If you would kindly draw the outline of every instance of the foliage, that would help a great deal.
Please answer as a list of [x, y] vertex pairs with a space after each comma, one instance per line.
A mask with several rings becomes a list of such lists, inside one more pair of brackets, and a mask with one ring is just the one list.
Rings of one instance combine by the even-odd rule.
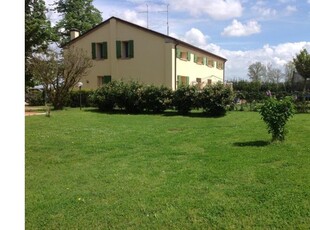
[[44, 91], [47, 92], [48, 100], [45, 102], [52, 102], [54, 109], [63, 109], [66, 103], [69, 98], [69, 93], [76, 85], [87, 72], [92, 65], [91, 59], [88, 56], [83, 50], [75, 48], [72, 48], [65, 50], [63, 57], [59, 57], [57, 53], [53, 51], [49, 51], [46, 55], [38, 55], [34, 56], [28, 64], [31, 71], [33, 75], [38, 82], [44, 86]]
[[79, 30], [81, 34], [85, 33], [85, 32], [101, 22], [102, 22], [101, 12], [93, 6], [93, 0], [57, 0], [54, 4], [56, 9], [53, 9], [63, 17], [57, 22], [55, 27], [56, 31], [61, 33], [60, 43], [63, 45], [69, 41], [70, 41], [70, 35], [69, 31], [74, 28]]
[[[56, 36], [53, 32], [50, 21], [47, 19], [45, 14], [47, 11], [44, 0], [26, 0], [25, 3], [25, 64], [32, 58], [33, 53], [43, 52], [47, 51], [48, 46], [49, 42], [54, 41], [58, 38]], [[25, 86], [33, 86], [34, 82], [32, 81], [34, 80], [30, 70], [28, 69], [29, 65], [26, 65], [25, 70]]]
[[67, 105], [74, 108], [75, 107], [80, 107], [80, 95], [81, 97], [81, 106], [84, 107], [88, 107], [92, 106], [91, 100], [90, 99], [90, 95], [94, 94], [93, 93], [93, 91], [85, 90], [73, 90], [75, 91], [71, 91], [69, 95], [69, 101]]
[[297, 71], [304, 79], [304, 93], [306, 90], [307, 78], [310, 78], [310, 53], [309, 55], [306, 49], [303, 49], [300, 53], [296, 55], [296, 56], [293, 60], [294, 63]]
[[284, 141], [287, 132], [285, 128], [285, 126], [287, 122], [294, 114], [294, 106], [292, 102], [291, 98], [285, 98], [284, 100], [280, 100], [280, 101], [273, 98], [268, 98], [270, 99], [266, 100], [260, 111], [262, 118], [267, 125], [268, 129], [268, 133], [272, 133], [272, 141]]
[[184, 115], [188, 113], [189, 113], [189, 111], [195, 107], [197, 99], [197, 88], [192, 86], [183, 86], [183, 85], [180, 87], [175, 91], [173, 93], [172, 103], [175, 108], [178, 112], [179, 113]]
[[122, 100], [117, 102], [120, 108], [124, 108], [126, 112], [131, 113], [138, 113], [143, 111], [144, 110], [143, 93], [143, 85], [140, 83], [136, 81], [130, 81], [129, 83], [125, 84], [123, 89], [122, 96], [121, 95]]
[[171, 104], [172, 96], [172, 90], [164, 86], [158, 87], [152, 85], [150, 86], [146, 86], [144, 87], [143, 96], [145, 105], [145, 109], [154, 113], [161, 113], [165, 111]]
[[219, 84], [208, 86], [206, 86], [199, 95], [200, 106], [202, 107], [205, 113], [209, 116], [217, 117], [218, 116], [223, 116], [226, 114], [226, 110], [227, 106], [231, 105], [233, 101], [233, 92], [231, 88], [227, 87], [222, 84], [218, 83]]
[[26, 92], [25, 97], [26, 95], [25, 101], [31, 106], [39, 106], [44, 105], [44, 92], [37, 90], [28, 90], [30, 91]]

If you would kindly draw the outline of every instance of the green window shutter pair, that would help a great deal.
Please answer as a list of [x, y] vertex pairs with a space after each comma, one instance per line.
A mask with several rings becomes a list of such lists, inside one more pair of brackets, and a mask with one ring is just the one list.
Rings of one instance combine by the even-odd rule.
[[[128, 56], [129, 58], [133, 58], [134, 56], [134, 42], [133, 40], [129, 40], [128, 43]], [[120, 41], [116, 41], [116, 57], [119, 58], [117, 59], [122, 58], [122, 42]]]
[[108, 57], [107, 42], [103, 42], [101, 45], [101, 58], [105, 59], [109, 58]]
[[96, 43], [91, 43], [92, 49], [92, 59], [96, 59]]
[[[100, 51], [99, 56], [100, 54], [100, 58], [107, 59], [108, 57], [107, 42], [101, 42], [103, 43], [98, 43], [99, 45], [100, 50], [98, 51]], [[97, 43], [91, 43], [92, 55], [92, 59], [96, 59], [97, 57]]]
[[[182, 77], [183, 76], [179, 75], [177, 76], [178, 86], [179, 87], [181, 87], [183, 85], [182, 82]], [[186, 80], [186, 86], [189, 85], [189, 76], [185, 76]]]

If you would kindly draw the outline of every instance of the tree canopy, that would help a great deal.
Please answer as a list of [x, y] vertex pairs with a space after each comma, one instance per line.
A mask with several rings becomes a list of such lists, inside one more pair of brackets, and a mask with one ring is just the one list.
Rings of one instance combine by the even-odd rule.
[[300, 53], [296, 55], [296, 56], [293, 60], [294, 63], [297, 71], [304, 79], [304, 92], [306, 89], [307, 78], [310, 78], [310, 55], [307, 51], [306, 49], [303, 49]]
[[260, 62], [258, 62], [251, 64], [248, 68], [248, 75], [250, 79], [254, 82], [259, 82], [266, 77], [266, 66], [264, 65]]
[[58, 34], [60, 34], [60, 44], [62, 45], [66, 43], [70, 40], [70, 30], [74, 28], [79, 30], [81, 34], [92, 28], [96, 25], [102, 22], [101, 12], [92, 5], [93, 0], [59, 0], [54, 3], [55, 8], [54, 9], [57, 13], [61, 14], [62, 18], [56, 24], [55, 28]]

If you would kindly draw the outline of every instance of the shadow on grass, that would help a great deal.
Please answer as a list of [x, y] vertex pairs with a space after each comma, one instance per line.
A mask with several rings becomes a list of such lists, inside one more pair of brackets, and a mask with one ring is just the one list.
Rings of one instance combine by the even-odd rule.
[[237, 142], [233, 143], [234, 146], [241, 147], [263, 147], [269, 145], [270, 145], [270, 141], [266, 141], [260, 140], [259, 141], [255, 141], [241, 142]]
[[149, 111], [145, 111], [134, 113], [130, 113], [124, 110], [117, 109], [110, 111], [101, 111], [97, 108], [91, 108], [87, 109], [84, 109], [84, 111], [98, 113], [114, 115], [113, 114], [133, 115], [157, 115], [170, 117], [177, 116], [189, 117], [196, 118], [219, 118], [224, 116], [209, 116], [205, 113], [201, 111], [192, 110], [192, 111], [186, 114], [179, 113], [176, 111], [170, 110], [166, 110], [163, 112], [153, 113], [155, 112]]

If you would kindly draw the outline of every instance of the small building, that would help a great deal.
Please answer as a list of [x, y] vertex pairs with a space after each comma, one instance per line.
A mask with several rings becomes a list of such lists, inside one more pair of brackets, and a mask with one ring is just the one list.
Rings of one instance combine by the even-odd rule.
[[83, 34], [79, 36], [78, 30], [71, 31], [71, 41], [64, 46], [64, 48], [73, 47], [81, 48], [87, 52], [93, 61], [93, 66], [88, 73], [82, 80], [84, 89], [95, 89], [113, 80], [121, 80], [126, 81], [135, 80], [145, 84], [158, 86], [163, 85], [175, 90], [181, 85], [197, 85], [200, 87], [219, 82], [224, 82], [225, 72], [225, 65], [226, 59], [182, 41], [115, 17], [111, 17]]

